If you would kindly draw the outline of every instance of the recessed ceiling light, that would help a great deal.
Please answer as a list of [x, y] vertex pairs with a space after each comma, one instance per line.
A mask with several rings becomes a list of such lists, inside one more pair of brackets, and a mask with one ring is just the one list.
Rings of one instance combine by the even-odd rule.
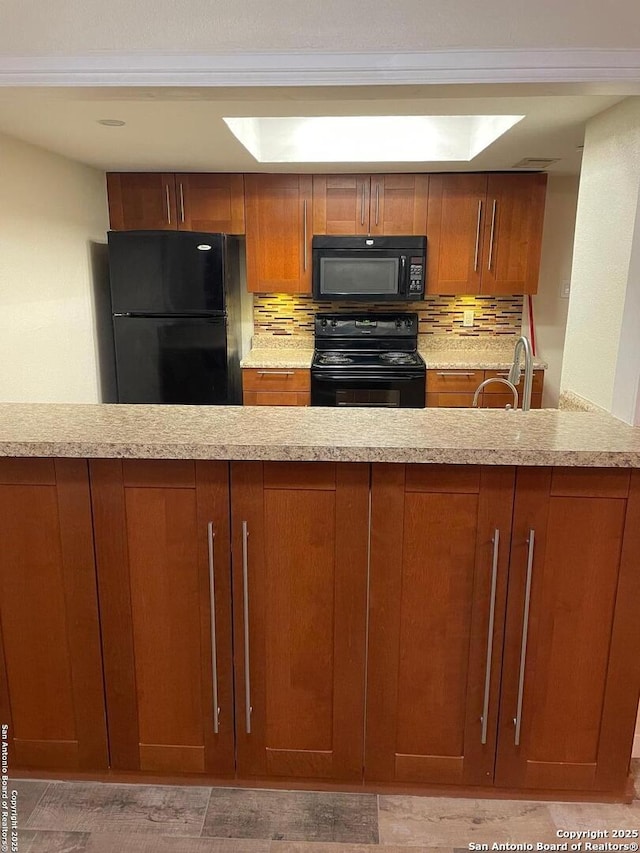
[[519, 115], [422, 116], [392, 116], [253, 117], [225, 117], [224, 121], [236, 137], [259, 163], [291, 162], [397, 162], [469, 161], [525, 117]]
[[125, 121], [114, 119], [101, 119], [96, 122], [102, 125], [110, 127], [118, 127], [123, 126], [127, 123]]

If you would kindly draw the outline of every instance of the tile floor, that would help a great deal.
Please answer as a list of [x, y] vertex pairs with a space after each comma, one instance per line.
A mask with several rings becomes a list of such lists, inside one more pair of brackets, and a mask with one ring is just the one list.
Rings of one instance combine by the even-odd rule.
[[[557, 829], [640, 829], [640, 799], [629, 805], [578, 804], [438, 798], [390, 795], [321, 793], [216, 788], [31, 781], [11, 781], [10, 786], [18, 795], [19, 853], [402, 853], [463, 853], [474, 843], [558, 843]], [[634, 763], [636, 778], [640, 780], [640, 761]]]

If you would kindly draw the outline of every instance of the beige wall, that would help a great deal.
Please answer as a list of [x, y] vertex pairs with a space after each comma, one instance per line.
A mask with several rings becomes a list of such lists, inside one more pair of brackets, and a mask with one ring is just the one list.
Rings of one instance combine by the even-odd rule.
[[0, 365], [0, 401], [95, 402], [100, 400], [100, 381], [96, 345], [94, 296], [92, 282], [96, 251], [91, 241], [105, 243], [108, 223], [104, 174], [6, 136], [0, 136]]
[[[579, 191], [570, 300], [561, 384], [563, 389], [574, 392], [608, 411], [614, 408], [614, 393], [626, 303], [630, 304], [629, 293], [640, 287], [640, 281], [631, 274], [640, 187], [640, 98], [629, 98], [590, 120], [586, 127], [583, 162]], [[627, 323], [626, 334], [637, 334], [637, 329]]]
[[[539, 290], [533, 301], [537, 347], [537, 354], [548, 362], [544, 386], [543, 407], [558, 407], [569, 299], [562, 296], [562, 282], [570, 279], [579, 181], [578, 176], [550, 175], [548, 180], [541, 259]], [[529, 336], [528, 321], [525, 316], [523, 332]]]

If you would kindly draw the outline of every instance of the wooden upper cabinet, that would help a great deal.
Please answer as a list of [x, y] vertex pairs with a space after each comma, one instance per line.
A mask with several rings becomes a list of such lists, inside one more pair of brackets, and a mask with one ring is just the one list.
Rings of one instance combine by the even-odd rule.
[[313, 233], [321, 235], [344, 235], [369, 234], [370, 179], [368, 175], [313, 175]]
[[245, 234], [244, 197], [243, 174], [209, 173], [179, 174], [175, 175], [178, 211], [178, 230], [198, 231], [216, 233]]
[[365, 782], [483, 785], [492, 784], [498, 719], [503, 627], [507, 582], [514, 470], [510, 468], [461, 466], [373, 464], [372, 511]]
[[318, 234], [351, 235], [362, 234], [409, 235], [424, 236], [426, 232], [427, 206], [429, 177], [422, 174], [394, 175], [325, 175], [313, 177], [313, 233]]
[[234, 749], [228, 495], [228, 465], [220, 462], [145, 460], [94, 460], [90, 461], [96, 552], [99, 577], [105, 685], [112, 768], [163, 773], [205, 773], [226, 776], [234, 773]]
[[107, 188], [110, 223], [111, 230], [177, 230], [178, 224], [174, 175], [161, 173], [107, 173]]
[[490, 294], [537, 293], [547, 176], [543, 174], [492, 174], [488, 176], [487, 207], [484, 226], [484, 261], [481, 292]]
[[247, 289], [253, 292], [311, 293], [312, 177], [308, 175], [287, 175], [247, 174], [245, 178], [246, 240], [247, 266]]
[[503, 787], [559, 790], [624, 791], [632, 743], [638, 695], [629, 686], [638, 684], [640, 665], [637, 605], [640, 595], [638, 556], [640, 549], [640, 478], [636, 472], [608, 469], [519, 469], [517, 481], [507, 613], [502, 698], [495, 784]]
[[85, 460], [57, 459], [6, 459], [0, 460], [0, 682], [0, 720], [9, 726], [9, 767], [57, 771], [106, 770], [108, 761], [97, 597], [88, 473]]
[[480, 174], [461, 173], [430, 176], [429, 205], [427, 224], [427, 292], [434, 294], [504, 294], [533, 293], [537, 291], [547, 176], [543, 174]]
[[237, 758], [238, 774], [243, 777], [300, 778], [358, 782], [362, 780], [367, 579], [369, 465], [363, 464], [232, 462], [232, 511]]
[[430, 179], [427, 224], [427, 293], [442, 294], [472, 294], [480, 292], [483, 235], [482, 218], [486, 203], [487, 175], [461, 173], [452, 175], [432, 175]]
[[394, 174], [390, 175], [375, 175], [371, 177], [370, 230], [371, 235], [405, 235], [425, 236], [426, 230], [429, 177], [424, 174]]

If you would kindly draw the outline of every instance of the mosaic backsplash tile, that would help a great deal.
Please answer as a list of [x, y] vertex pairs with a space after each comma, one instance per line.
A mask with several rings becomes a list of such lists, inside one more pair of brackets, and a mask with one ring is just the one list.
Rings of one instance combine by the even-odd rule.
[[[254, 331], [256, 335], [263, 334], [288, 336], [313, 333], [314, 315], [318, 312], [375, 311], [416, 311], [419, 315], [419, 333], [430, 335], [454, 335], [464, 337], [477, 337], [489, 335], [509, 335], [520, 334], [523, 306], [523, 296], [428, 296], [419, 305], [404, 303], [385, 303], [331, 302], [315, 301], [308, 295], [270, 294], [254, 294]], [[474, 327], [463, 327], [463, 314], [466, 309], [474, 309]]]

